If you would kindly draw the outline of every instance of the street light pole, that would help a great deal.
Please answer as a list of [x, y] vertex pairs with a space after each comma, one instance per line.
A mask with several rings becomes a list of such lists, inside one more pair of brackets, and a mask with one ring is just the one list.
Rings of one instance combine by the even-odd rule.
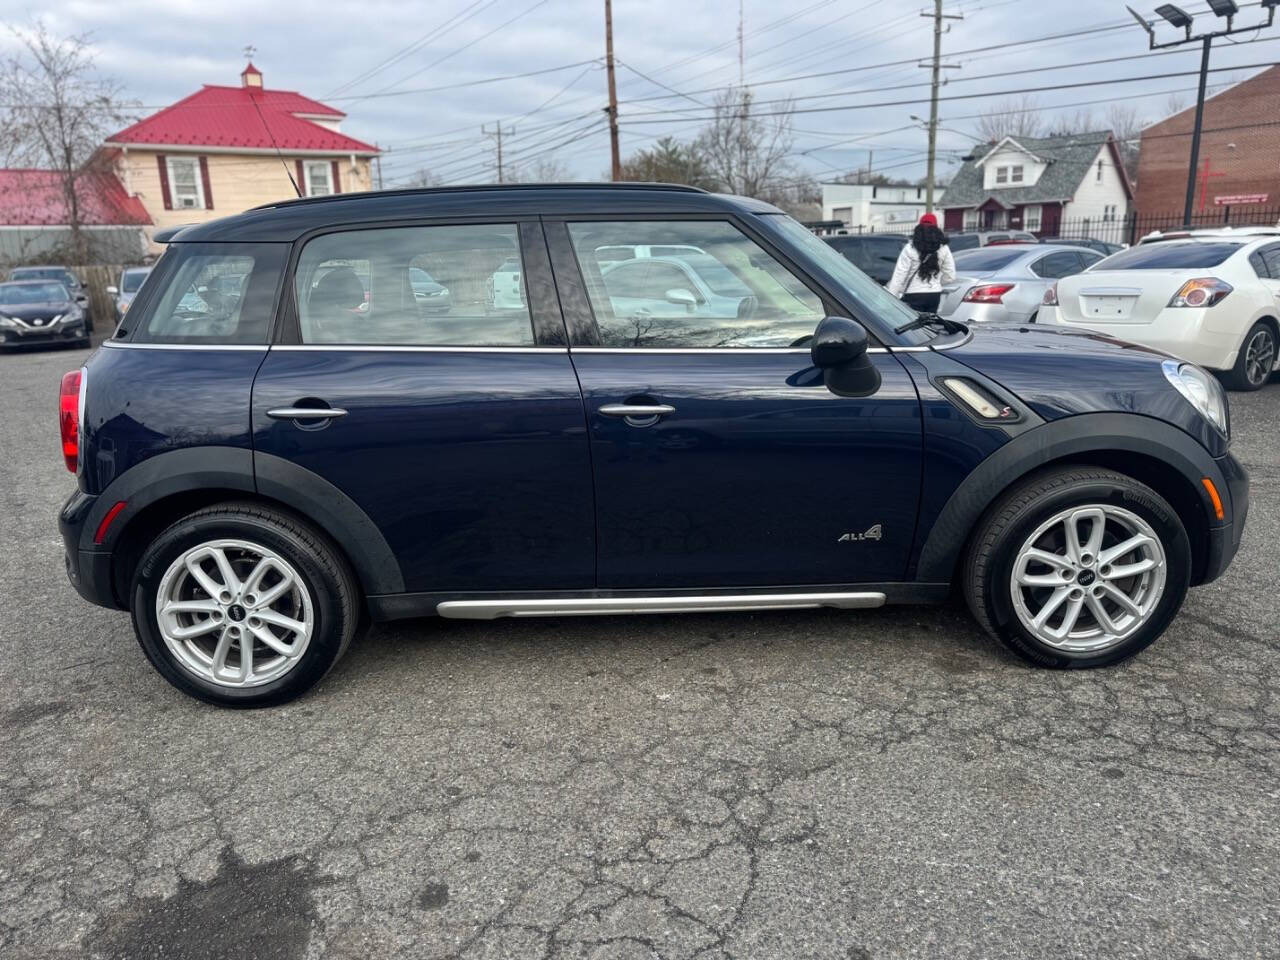
[[1184, 226], [1190, 226], [1196, 188], [1206, 89], [1212, 39], [1271, 27], [1274, 23], [1276, 6], [1280, 4], [1280, 0], [1263, 0], [1259, 3], [1268, 13], [1266, 22], [1239, 27], [1234, 27], [1234, 18], [1239, 12], [1239, 4], [1234, 0], [1207, 0], [1211, 13], [1226, 20], [1226, 29], [1192, 35], [1193, 16], [1172, 3], [1161, 4], [1155, 11], [1164, 21], [1185, 33], [1183, 39], [1157, 43], [1154, 27], [1155, 21], [1147, 21], [1131, 7], [1125, 7], [1147, 34], [1149, 39], [1149, 51], [1179, 46], [1198, 41], [1203, 45], [1184, 208]]
[[1203, 114], [1212, 37], [1204, 36], [1199, 81], [1190, 156], [1190, 165], [1184, 205], [1184, 224], [1190, 226], [1196, 188], [1203, 121]]

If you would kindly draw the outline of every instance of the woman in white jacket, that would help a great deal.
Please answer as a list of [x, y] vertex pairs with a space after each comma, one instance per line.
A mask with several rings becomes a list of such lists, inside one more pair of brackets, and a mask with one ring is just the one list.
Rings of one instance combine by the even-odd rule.
[[936, 215], [926, 213], [915, 228], [910, 242], [904, 246], [898, 258], [893, 275], [887, 287], [888, 291], [919, 312], [934, 312], [940, 303], [942, 287], [956, 278], [954, 259], [948, 247], [946, 235], [938, 228]]

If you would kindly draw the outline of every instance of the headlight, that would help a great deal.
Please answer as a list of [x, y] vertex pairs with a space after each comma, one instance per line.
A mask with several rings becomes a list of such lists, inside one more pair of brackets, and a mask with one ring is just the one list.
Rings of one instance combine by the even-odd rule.
[[1163, 372], [1169, 381], [1205, 419], [1209, 421], [1224, 437], [1229, 437], [1229, 421], [1227, 400], [1223, 388], [1214, 377], [1195, 365], [1166, 359], [1162, 364]]

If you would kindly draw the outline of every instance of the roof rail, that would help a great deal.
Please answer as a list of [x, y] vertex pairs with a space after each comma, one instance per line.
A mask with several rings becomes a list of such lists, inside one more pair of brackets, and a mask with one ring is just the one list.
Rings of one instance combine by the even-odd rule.
[[688, 185], [633, 181], [613, 182], [604, 181], [600, 182], [562, 182], [506, 184], [485, 184], [411, 188], [356, 192], [310, 197], [292, 198], [260, 205], [250, 209], [259, 210], [304, 204], [339, 202], [364, 198], [391, 196], [409, 196], [491, 191], [513, 191], [543, 189], [598, 190], [634, 190], [671, 191], [695, 193], [710, 193], [704, 189]]

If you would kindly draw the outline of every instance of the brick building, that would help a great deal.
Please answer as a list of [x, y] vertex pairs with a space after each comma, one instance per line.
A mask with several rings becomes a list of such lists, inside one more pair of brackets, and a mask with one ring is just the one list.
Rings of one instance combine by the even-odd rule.
[[[1205, 100], [1199, 167], [1193, 213], [1198, 222], [1226, 212], [1224, 207], [1231, 206], [1232, 220], [1251, 211], [1280, 206], [1280, 106], [1280, 66], [1274, 66]], [[1135, 204], [1140, 218], [1183, 213], [1195, 110], [1194, 105], [1142, 130]]]

